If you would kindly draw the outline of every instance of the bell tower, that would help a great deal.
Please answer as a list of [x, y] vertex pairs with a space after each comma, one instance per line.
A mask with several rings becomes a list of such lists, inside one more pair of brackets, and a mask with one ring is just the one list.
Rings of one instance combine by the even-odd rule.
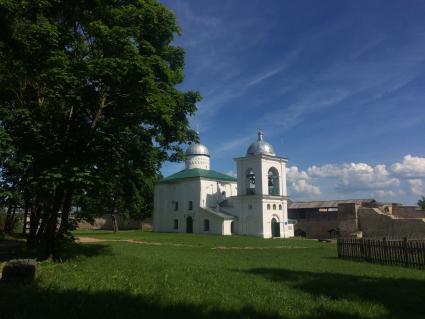
[[260, 130], [258, 133], [258, 138], [256, 142], [250, 145], [245, 157], [236, 158], [237, 166], [238, 195], [252, 195], [287, 196], [286, 179], [286, 165], [287, 159], [283, 157], [277, 157], [272, 145], [264, 141], [264, 133]]
[[273, 146], [264, 140], [264, 133], [260, 130], [257, 135], [258, 135], [257, 141], [250, 145], [245, 156], [239, 158], [235, 158], [237, 165], [237, 191], [241, 201], [242, 216], [241, 221], [248, 234], [259, 235], [266, 238], [273, 237], [290, 237], [287, 228], [288, 222], [287, 211], [286, 158], [277, 156]]

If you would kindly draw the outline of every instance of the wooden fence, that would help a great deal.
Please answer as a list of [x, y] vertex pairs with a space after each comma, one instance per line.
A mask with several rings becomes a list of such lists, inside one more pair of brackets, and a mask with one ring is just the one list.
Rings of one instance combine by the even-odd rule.
[[343, 258], [358, 259], [365, 260], [369, 262], [393, 265], [399, 265], [408, 267], [425, 268], [425, 240], [409, 240], [405, 238], [401, 239], [369, 239], [339, 238], [337, 241], [338, 257]]

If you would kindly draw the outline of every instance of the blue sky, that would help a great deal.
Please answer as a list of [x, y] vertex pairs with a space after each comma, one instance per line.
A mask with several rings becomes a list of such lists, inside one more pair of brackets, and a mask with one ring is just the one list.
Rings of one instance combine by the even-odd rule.
[[[413, 204], [425, 190], [425, 1], [281, 1], [228, 1], [167, 1], [162, 2], [174, 11], [183, 33], [175, 42], [186, 50], [185, 79], [181, 90], [198, 90], [203, 97], [197, 113], [191, 120], [192, 126], [200, 131], [201, 142], [210, 149], [212, 169], [231, 174], [236, 171], [233, 158], [244, 155], [250, 143], [255, 141], [257, 128], [265, 131], [265, 139], [273, 145], [279, 155], [288, 157], [288, 187], [292, 200], [348, 198], [369, 198]], [[163, 174], [168, 175], [183, 168], [183, 164], [165, 164]]]

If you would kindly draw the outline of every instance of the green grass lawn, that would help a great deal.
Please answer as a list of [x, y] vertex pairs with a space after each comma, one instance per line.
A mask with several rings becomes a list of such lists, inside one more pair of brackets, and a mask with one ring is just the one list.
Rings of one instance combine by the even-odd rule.
[[[0, 284], [0, 318], [250, 318], [425, 318], [425, 271], [337, 259], [335, 244], [299, 239], [282, 239], [266, 240], [257, 238], [233, 236], [229, 237], [183, 234], [164, 234], [135, 231], [125, 231], [116, 233], [97, 231], [84, 232], [80, 231], [75, 235], [110, 240], [104, 242], [76, 245], [70, 248], [62, 262], [42, 262], [38, 264], [36, 284], [29, 286]], [[117, 240], [135, 240], [143, 243], [127, 242]]]

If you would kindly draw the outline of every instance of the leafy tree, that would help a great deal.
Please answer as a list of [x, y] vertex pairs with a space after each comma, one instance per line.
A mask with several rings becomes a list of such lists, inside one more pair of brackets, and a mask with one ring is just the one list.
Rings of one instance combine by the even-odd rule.
[[420, 200], [418, 200], [418, 204], [417, 202], [418, 206], [422, 209], [425, 209], [425, 196], [422, 196]]
[[181, 92], [175, 86], [183, 81], [184, 51], [173, 45], [173, 38], [179, 31], [174, 15], [164, 6], [153, 0], [80, 0], [76, 1], [54, 0], [0, 0], [0, 118], [0, 148], [2, 184], [12, 187], [17, 194], [25, 194], [30, 208], [29, 246], [45, 241], [48, 255], [54, 254], [59, 217], [62, 217], [60, 232], [67, 231], [69, 210], [75, 195], [91, 194], [91, 201], [114, 200], [104, 206], [108, 209], [116, 205], [119, 209], [134, 212], [146, 210], [151, 204], [151, 189], [163, 160], [180, 160], [182, 153], [180, 145], [196, 139], [196, 133], [189, 128], [188, 117], [194, 113], [200, 97], [196, 91]]

